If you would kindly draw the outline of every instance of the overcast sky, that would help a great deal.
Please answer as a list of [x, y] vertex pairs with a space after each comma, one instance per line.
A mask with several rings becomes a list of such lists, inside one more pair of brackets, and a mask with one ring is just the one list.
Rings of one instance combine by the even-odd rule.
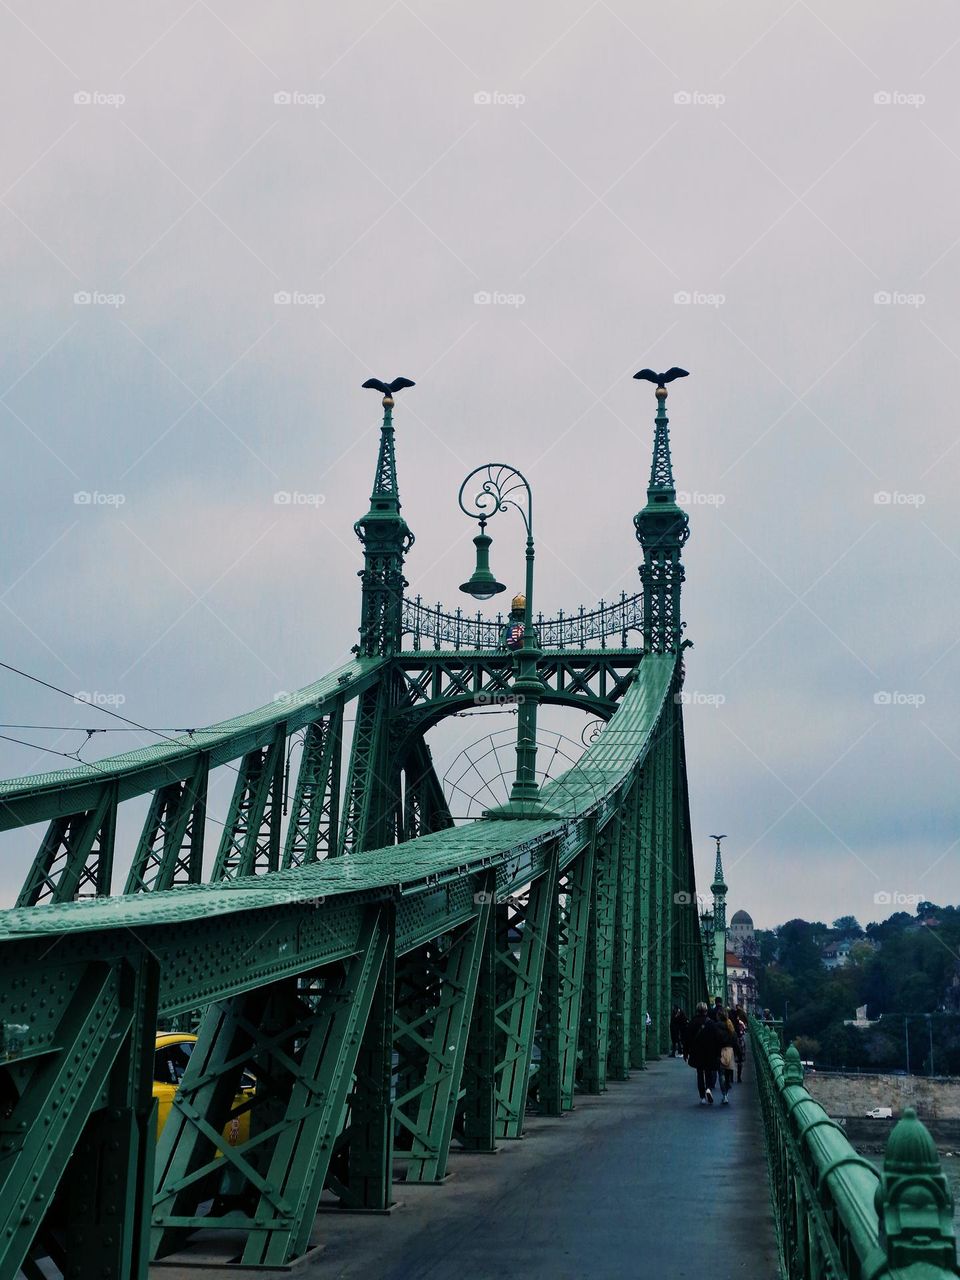
[[[683, 609], [689, 626], [687, 750], [700, 886], [712, 878], [711, 831], [724, 831], [731, 910], [745, 905], [762, 926], [795, 916], [882, 918], [902, 896], [958, 901], [960, 526], [957, 507], [960, 377], [960, 14], [953, 3], [760, 4], [488, 3], [358, 0], [351, 4], [8, 4], [0, 10], [3, 119], [0, 388], [4, 529], [0, 657], [62, 689], [123, 698], [121, 712], [154, 728], [194, 727], [259, 705], [344, 661], [357, 636], [359, 547], [350, 525], [367, 508], [380, 409], [364, 378], [414, 377], [396, 412], [402, 504], [417, 541], [407, 564], [413, 590], [451, 604], [470, 567], [472, 529], [455, 507], [460, 479], [479, 462], [502, 457], [529, 475], [537, 500], [538, 606], [568, 609], [639, 586], [632, 516], [645, 499], [655, 398], [630, 376], [643, 365], [691, 370], [669, 395], [675, 473], [691, 519]], [[106, 727], [108, 718], [0, 671], [3, 724]], [[15, 775], [66, 765], [62, 757], [0, 741], [0, 771]], [[3, 728], [0, 732], [69, 753], [85, 740], [80, 730]], [[491, 563], [501, 577], [522, 566], [521, 530], [502, 527]], [[22, 876], [27, 845], [6, 839], [1, 879], [7, 900]], [[437, 745], [445, 764], [480, 728], [464, 720]], [[135, 745], [136, 734], [94, 737], [84, 759]], [[322, 500], [277, 505], [277, 491], [322, 495]]]

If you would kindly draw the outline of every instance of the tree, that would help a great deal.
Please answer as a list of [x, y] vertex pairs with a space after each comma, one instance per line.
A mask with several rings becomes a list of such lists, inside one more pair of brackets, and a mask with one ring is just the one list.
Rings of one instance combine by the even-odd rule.
[[864, 932], [859, 923], [853, 915], [845, 915], [834, 920], [832, 927], [835, 932], [841, 937], [862, 937]]

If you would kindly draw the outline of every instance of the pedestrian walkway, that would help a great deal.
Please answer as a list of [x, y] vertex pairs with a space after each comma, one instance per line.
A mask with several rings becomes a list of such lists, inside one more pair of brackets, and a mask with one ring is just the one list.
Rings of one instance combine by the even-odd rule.
[[[322, 1214], [315, 1238], [323, 1247], [294, 1267], [302, 1280], [489, 1280], [634, 1280], [647, 1274], [663, 1280], [735, 1280], [775, 1280], [779, 1274], [758, 1100], [748, 1058], [744, 1084], [733, 1086], [730, 1106], [699, 1107], [695, 1074], [682, 1060], [665, 1058], [623, 1083], [611, 1083], [603, 1097], [578, 1097], [575, 1111], [560, 1118], [529, 1117], [525, 1139], [502, 1144], [496, 1155], [451, 1155], [451, 1175], [443, 1186], [396, 1186], [399, 1207], [388, 1216]], [[210, 1271], [155, 1267], [150, 1274], [158, 1280], [185, 1280], [189, 1276], [214, 1276]]]

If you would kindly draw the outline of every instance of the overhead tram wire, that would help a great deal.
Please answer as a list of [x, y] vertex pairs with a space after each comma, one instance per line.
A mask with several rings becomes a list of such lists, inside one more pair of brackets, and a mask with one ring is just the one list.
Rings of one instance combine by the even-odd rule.
[[[168, 741], [176, 743], [177, 739], [166, 734], [161, 731], [153, 729], [99, 704], [82, 702], [96, 710], [122, 721], [127, 725], [144, 732], [151, 733]], [[0, 660], [0, 668], [4, 669], [68, 698], [76, 705], [77, 700], [76, 695], [53, 684]], [[196, 730], [188, 729], [186, 733], [192, 735]]]
[[[154, 735], [175, 745], [182, 745], [179, 738], [142, 724], [108, 708], [97, 704], [83, 702], [95, 709], [123, 722], [129, 729], [85, 729], [78, 726], [21, 726], [7, 725], [2, 727], [17, 727], [41, 729], [45, 727], [70, 732], [85, 732], [87, 737], [74, 753], [65, 752], [0, 733], [0, 740], [6, 741], [65, 758], [105, 775], [109, 772], [101, 769], [97, 762], [82, 761], [78, 753], [94, 733], [102, 732], [139, 731]], [[0, 660], [0, 668], [8, 671], [68, 698], [75, 703], [75, 695], [42, 679]], [[217, 826], [225, 827], [226, 823], [208, 813], [206, 818]], [[228, 760], [223, 767], [239, 774], [238, 767]], [[180, 731], [191, 737], [196, 733], [195, 727]]]

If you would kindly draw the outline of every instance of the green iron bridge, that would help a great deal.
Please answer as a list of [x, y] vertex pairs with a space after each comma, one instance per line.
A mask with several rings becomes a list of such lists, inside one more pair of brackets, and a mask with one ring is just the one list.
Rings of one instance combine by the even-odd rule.
[[[682, 720], [684, 638], [680, 602], [688, 518], [675, 503], [664, 386], [658, 387], [648, 502], [633, 520], [643, 553], [639, 594], [549, 618], [529, 614], [519, 651], [503, 643], [512, 619], [490, 621], [405, 598], [404, 562], [414, 538], [400, 511], [391, 391], [387, 387], [370, 511], [355, 525], [364, 553], [359, 641], [352, 660], [314, 684], [248, 714], [98, 762], [0, 783], [0, 832], [46, 825], [16, 907], [0, 913], [0, 1280], [53, 1276], [138, 1280], [202, 1229], [240, 1235], [242, 1266], [282, 1268], [308, 1251], [321, 1199], [350, 1210], [385, 1211], [396, 1183], [442, 1183], [452, 1149], [486, 1153], [523, 1133], [526, 1114], [557, 1116], [668, 1051], [671, 1002], [690, 1006], [714, 993], [713, 951], [697, 913]], [[920, 1122], [907, 1118], [889, 1173], [871, 1175], [802, 1088], [802, 1072], [761, 1027], [753, 1031], [784, 1275], [933, 1278], [956, 1273], [949, 1195]], [[533, 702], [579, 708], [606, 723], [574, 766], [526, 798], [456, 827], [425, 737], [434, 725], [464, 708], [514, 695], [522, 678]], [[152, 1086], [156, 1029], [179, 1018], [197, 1026], [197, 1040], [159, 1140]], [[114, 878], [119, 806], [146, 796], [147, 814], [123, 884]], [[213, 771], [234, 774], [232, 801], [222, 825], [206, 812]], [[293, 742], [299, 744], [299, 773], [291, 789], [286, 776]], [[518, 778], [531, 722], [519, 716]]]

